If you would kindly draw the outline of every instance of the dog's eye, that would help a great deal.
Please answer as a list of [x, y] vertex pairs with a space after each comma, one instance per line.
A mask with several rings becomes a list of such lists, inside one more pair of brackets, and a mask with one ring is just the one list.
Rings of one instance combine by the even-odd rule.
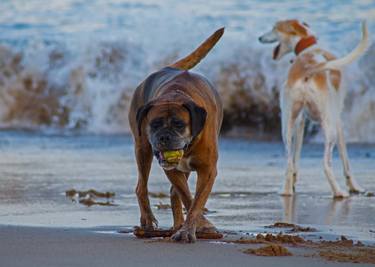
[[155, 120], [154, 122], [153, 120], [150, 124], [150, 127], [153, 129], [157, 129], [161, 127], [163, 124], [164, 123], [160, 120]]
[[184, 122], [182, 121], [177, 120], [173, 120], [171, 123], [173, 127], [177, 128], [178, 129], [182, 129], [186, 126]]

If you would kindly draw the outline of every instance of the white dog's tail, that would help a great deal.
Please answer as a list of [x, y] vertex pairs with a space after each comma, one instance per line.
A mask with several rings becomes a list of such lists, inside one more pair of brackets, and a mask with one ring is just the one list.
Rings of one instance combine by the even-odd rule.
[[339, 70], [346, 65], [350, 64], [359, 57], [365, 52], [369, 44], [368, 30], [366, 21], [362, 21], [362, 38], [357, 47], [344, 57], [318, 64], [309, 71], [309, 74], [312, 75], [318, 72], [320, 72], [326, 70]]

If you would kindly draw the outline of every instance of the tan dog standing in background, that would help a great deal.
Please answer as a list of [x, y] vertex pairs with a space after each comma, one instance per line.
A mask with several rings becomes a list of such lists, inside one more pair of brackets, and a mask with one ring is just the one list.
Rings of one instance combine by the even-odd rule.
[[[188, 71], [197, 64], [212, 48], [222, 36], [224, 29], [220, 29], [199, 46], [193, 53], [181, 60], [148, 76], [137, 88], [132, 99], [129, 114], [129, 121], [134, 138], [136, 159], [138, 168], [138, 182], [136, 191], [141, 213], [140, 223], [142, 228], [153, 229], [157, 222], [150, 207], [147, 185], [153, 156], [154, 154], [171, 183], [171, 203], [174, 221], [174, 228], [177, 232], [172, 237], [175, 241], [192, 242], [196, 240], [196, 231], [216, 231], [215, 227], [205, 218], [202, 212], [213, 186], [217, 173], [218, 147], [218, 137], [223, 117], [222, 104], [218, 94], [209, 81], [202, 76]], [[197, 171], [196, 195], [192, 198], [187, 181], [191, 171]], [[184, 221], [181, 200], [188, 212]], [[169, 159], [169, 155], [174, 155], [173, 161]]]
[[341, 114], [345, 95], [345, 91], [340, 87], [341, 81], [341, 68], [350, 63], [363, 54], [368, 45], [368, 35], [366, 23], [362, 24], [362, 39], [357, 47], [345, 57], [338, 59], [329, 52], [317, 47], [317, 39], [313, 34], [306, 23], [301, 23], [296, 20], [285, 20], [277, 22], [273, 29], [259, 38], [259, 42], [266, 43], [279, 42], [273, 53], [273, 59], [278, 60], [290, 52], [294, 52], [296, 56], [289, 70], [287, 81], [280, 94], [280, 102], [282, 114], [282, 133], [287, 155], [287, 167], [285, 183], [281, 191], [281, 195], [293, 195], [298, 174], [298, 164], [303, 140], [305, 120], [307, 116], [320, 123], [323, 129], [325, 138], [324, 161], [324, 170], [335, 198], [348, 197], [348, 193], [340, 188], [335, 178], [332, 168], [332, 151], [337, 140], [340, 155], [343, 165], [346, 182], [350, 192], [356, 193], [364, 191], [351, 175], [341, 120]]

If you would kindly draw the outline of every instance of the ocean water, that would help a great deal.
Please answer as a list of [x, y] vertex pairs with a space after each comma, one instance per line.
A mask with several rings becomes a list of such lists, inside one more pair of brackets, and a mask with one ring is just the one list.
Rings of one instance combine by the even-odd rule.
[[[0, 224], [58, 227], [103, 227], [108, 230], [127, 229], [139, 224], [139, 209], [134, 191], [137, 181], [137, 174], [131, 137], [126, 135], [84, 135], [78, 136], [56, 135], [40, 135], [39, 133], [3, 132], [0, 136]], [[220, 142], [220, 156], [218, 166], [218, 175], [211, 195], [206, 206], [209, 210], [207, 217], [221, 230], [235, 231], [262, 232], [265, 226], [281, 221], [313, 226], [318, 231], [306, 234], [318, 237], [334, 238], [343, 234], [351, 238], [375, 243], [375, 197], [368, 197], [364, 195], [353, 195], [349, 198], [341, 200], [332, 199], [328, 183], [324, 175], [322, 166], [323, 146], [319, 144], [308, 144], [303, 147], [299, 179], [294, 197], [282, 197], [277, 194], [284, 180], [285, 161], [282, 143], [251, 142], [247, 140], [236, 140], [223, 138]], [[349, 152], [353, 174], [361, 185], [370, 192], [375, 192], [374, 178], [375, 174], [375, 145], [349, 145]], [[79, 203], [77, 197], [72, 199], [66, 196], [65, 192], [72, 189], [83, 191], [93, 189], [102, 192], [112, 192], [116, 195], [108, 201], [110, 205], [99, 206], [95, 205], [89, 206]], [[169, 205], [169, 198], [150, 197], [151, 206], [161, 228], [169, 228], [172, 224], [172, 209], [158, 209], [158, 205]], [[154, 160], [149, 182], [149, 192], [169, 194], [170, 183]], [[336, 152], [333, 163], [339, 185], [345, 186], [340, 162]], [[194, 173], [188, 180], [193, 193], [196, 177]], [[106, 199], [99, 199], [95, 201], [106, 203]]]
[[[239, 1], [212, 0], [204, 1], [96, 0], [89, 1], [77, 0], [52, 1], [34, 0], [2, 0], [0, 4], [0, 127], [14, 129], [36, 129], [44, 132], [117, 133], [128, 133], [127, 111], [132, 93], [137, 84], [148, 74], [190, 52], [216, 29], [225, 25], [227, 31], [219, 44], [196, 69], [211, 79], [217, 87], [224, 101], [228, 123], [234, 121], [233, 129], [249, 126], [254, 133], [248, 136], [279, 135], [278, 92], [283, 83], [289, 63], [288, 58], [276, 64], [271, 60], [271, 47], [257, 43], [257, 37], [271, 28], [273, 23], [279, 19], [296, 18], [307, 22], [316, 33], [322, 46], [340, 56], [346, 53], [355, 46], [360, 37], [360, 21], [366, 19], [369, 25], [370, 34], [375, 33], [375, 2], [371, 0], [341, 1]], [[348, 95], [343, 116], [346, 134], [349, 141], [358, 142], [375, 142], [375, 49], [372, 45], [364, 58], [346, 68], [346, 84]], [[244, 92], [246, 101], [237, 96]]]

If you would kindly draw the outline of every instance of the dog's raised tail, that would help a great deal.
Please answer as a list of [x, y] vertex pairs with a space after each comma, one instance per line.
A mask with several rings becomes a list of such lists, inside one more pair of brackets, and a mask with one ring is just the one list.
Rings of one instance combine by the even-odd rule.
[[318, 65], [309, 72], [310, 75], [326, 70], [339, 70], [346, 65], [350, 64], [351, 63], [363, 54], [366, 50], [369, 44], [369, 38], [368, 29], [366, 21], [362, 21], [362, 38], [357, 47], [344, 57], [333, 60], [323, 63], [318, 64]]
[[222, 36], [224, 32], [224, 27], [223, 27], [214, 32], [210, 37], [206, 39], [203, 43], [190, 54], [187, 56], [168, 66], [175, 68], [183, 70], [188, 70], [192, 68], [200, 62], [216, 44]]

